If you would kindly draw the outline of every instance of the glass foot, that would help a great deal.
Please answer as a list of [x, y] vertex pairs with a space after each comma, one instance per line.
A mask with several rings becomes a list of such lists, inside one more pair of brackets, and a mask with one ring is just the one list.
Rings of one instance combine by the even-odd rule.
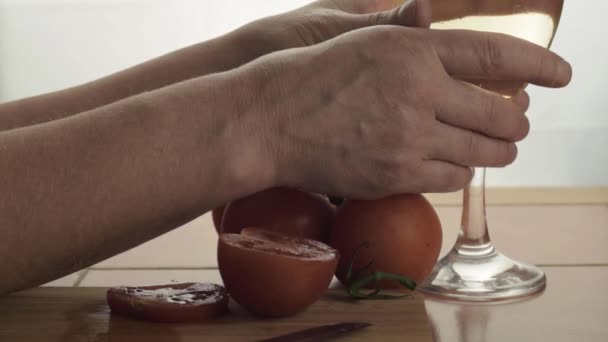
[[454, 249], [436, 264], [433, 271], [424, 283], [419, 286], [419, 290], [423, 293], [455, 300], [478, 301], [489, 301], [509, 299], [531, 295], [545, 288], [546, 280], [544, 272], [535, 266], [514, 261], [497, 252], [493, 245], [488, 245], [480, 256], [475, 253], [469, 253], [463, 254], [461, 250]]

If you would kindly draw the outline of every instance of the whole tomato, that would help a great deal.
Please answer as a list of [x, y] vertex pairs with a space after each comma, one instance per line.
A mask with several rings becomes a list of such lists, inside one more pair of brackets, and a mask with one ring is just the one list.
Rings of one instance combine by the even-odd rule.
[[[377, 200], [346, 200], [338, 210], [330, 234], [330, 245], [338, 250], [341, 256], [336, 276], [344, 284], [349, 265], [354, 256], [355, 250], [359, 250], [353, 264], [353, 271], [359, 270], [372, 261], [371, 271], [377, 271], [397, 274], [405, 276], [419, 284], [430, 274], [438, 258], [442, 243], [442, 231], [439, 219], [434, 209], [424, 196], [417, 194], [405, 194]], [[397, 288], [401, 285], [395, 280], [382, 280], [373, 284], [380, 288]], [[360, 247], [365, 244], [369, 245], [365, 248]]]

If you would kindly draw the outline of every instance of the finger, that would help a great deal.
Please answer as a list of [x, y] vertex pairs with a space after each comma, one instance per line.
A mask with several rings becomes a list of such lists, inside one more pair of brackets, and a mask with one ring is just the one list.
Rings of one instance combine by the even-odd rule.
[[[443, 92], [443, 96], [436, 102], [435, 108], [436, 116], [439, 121], [452, 126], [476, 132], [490, 137], [507, 140], [512, 142], [519, 141], [526, 137], [529, 132], [529, 122], [524, 113], [526, 111], [512, 99], [506, 98], [496, 93], [482, 89], [466, 82], [451, 79], [445, 82], [446, 88]], [[518, 97], [517, 102], [526, 100]]]
[[530, 106], [530, 99], [529, 95], [526, 91], [522, 91], [515, 95], [512, 99], [513, 102], [524, 110], [524, 112], [528, 110]]
[[409, 26], [413, 27], [426, 28], [430, 27], [431, 22], [432, 18], [432, 13], [430, 0], [411, 0], [399, 8], [397, 18], [395, 22], [396, 25]]
[[371, 13], [388, 11], [397, 7], [404, 2], [401, 1], [391, 0], [325, 0], [318, 2], [325, 8], [337, 9], [347, 13], [356, 14], [367, 14]]
[[442, 161], [432, 160], [428, 160], [423, 162], [419, 170], [420, 174], [416, 185], [412, 186], [408, 186], [408, 191], [412, 192], [412, 187], [415, 193], [433, 193], [452, 192], [460, 190], [467, 186], [470, 182], [473, 176], [473, 171], [470, 167], [465, 167]]
[[[399, 7], [394, 7], [396, 1], [390, 1], [387, 3], [392, 3], [391, 9], [383, 11], [378, 10], [384, 6], [368, 7], [365, 12], [358, 12], [344, 16], [348, 22], [348, 26], [349, 30], [378, 25], [395, 25], [413, 27], [427, 28], [430, 26], [431, 16], [430, 3], [426, 0], [411, 0]], [[380, 3], [377, 1], [370, 1], [369, 4]]]
[[429, 142], [427, 158], [431, 160], [436, 160], [469, 167], [503, 167], [513, 163], [517, 156], [517, 147], [514, 143], [498, 139], [491, 138], [474, 132], [440, 123], [432, 138]]
[[547, 87], [563, 87], [571, 81], [572, 71], [570, 64], [554, 53], [547, 49], [529, 42], [506, 35], [483, 32], [456, 30], [436, 30], [430, 32], [429, 37], [448, 74], [460, 79], [502, 80], [509, 81], [519, 81]]

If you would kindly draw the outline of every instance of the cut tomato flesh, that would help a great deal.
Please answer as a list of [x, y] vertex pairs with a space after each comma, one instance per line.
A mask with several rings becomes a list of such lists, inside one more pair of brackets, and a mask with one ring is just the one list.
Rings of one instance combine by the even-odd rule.
[[303, 238], [293, 237], [257, 228], [246, 228], [239, 234], [223, 234], [223, 241], [229, 245], [259, 252], [278, 255], [305, 259], [310, 260], [328, 260], [335, 259], [337, 254], [336, 250], [324, 243], [313, 240]]
[[160, 322], [183, 322], [209, 320], [227, 312], [228, 294], [224, 287], [215, 284], [205, 283], [185, 283], [140, 287], [121, 287], [111, 288], [107, 294], [107, 302], [113, 312], [137, 318]]

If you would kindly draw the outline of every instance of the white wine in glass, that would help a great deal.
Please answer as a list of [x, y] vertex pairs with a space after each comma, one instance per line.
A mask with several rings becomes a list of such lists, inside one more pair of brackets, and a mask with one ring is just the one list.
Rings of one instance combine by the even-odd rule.
[[[452, 250], [436, 264], [432, 273], [419, 288], [422, 292], [452, 299], [486, 301], [507, 299], [529, 295], [545, 288], [546, 279], [543, 271], [537, 267], [509, 259], [497, 251], [489, 236], [485, 211], [485, 169], [476, 169], [474, 179], [464, 191], [462, 221], [458, 238]], [[526, 40], [547, 48], [551, 45], [562, 13], [563, 0], [431, 0], [433, 15], [432, 29], [458, 29], [502, 33]], [[505, 96], [511, 96], [523, 89], [526, 85], [489, 80], [466, 80], [482, 87], [500, 93]]]

